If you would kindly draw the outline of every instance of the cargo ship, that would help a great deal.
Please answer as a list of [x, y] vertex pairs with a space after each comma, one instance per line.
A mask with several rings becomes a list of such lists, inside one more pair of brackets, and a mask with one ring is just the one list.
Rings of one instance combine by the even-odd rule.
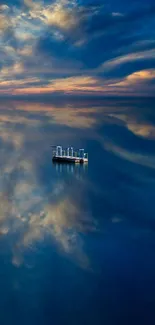
[[84, 149], [79, 149], [75, 152], [73, 148], [74, 147], [68, 147], [67, 149], [63, 149], [62, 146], [57, 146], [53, 148], [52, 157], [53, 162], [68, 163], [88, 163], [88, 153], [85, 153]]

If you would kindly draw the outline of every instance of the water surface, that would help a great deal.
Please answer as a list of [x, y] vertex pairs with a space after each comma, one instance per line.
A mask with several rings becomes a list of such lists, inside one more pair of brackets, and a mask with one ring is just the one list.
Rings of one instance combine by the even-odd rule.
[[[154, 111], [155, 101], [151, 99], [82, 100], [70, 100], [54, 101], [2, 101], [0, 105], [0, 216], [0, 286], [1, 290], [0, 305], [0, 324], [58, 325], [65, 324], [79, 325], [151, 324], [155, 324], [155, 164], [155, 115]], [[82, 147], [89, 153], [89, 165], [58, 165], [52, 163], [51, 145]]]

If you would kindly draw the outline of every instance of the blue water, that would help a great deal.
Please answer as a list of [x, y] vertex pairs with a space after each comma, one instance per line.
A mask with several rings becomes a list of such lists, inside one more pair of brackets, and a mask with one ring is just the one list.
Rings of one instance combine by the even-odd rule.
[[[13, 101], [5, 101], [0, 104], [0, 212], [0, 324], [67, 325], [98, 325], [155, 324], [155, 155], [155, 101], [151, 99], [115, 99], [74, 101], [69, 100], [55, 102]], [[61, 165], [52, 163], [51, 144], [60, 144], [64, 146], [83, 147], [89, 154], [89, 165]]]

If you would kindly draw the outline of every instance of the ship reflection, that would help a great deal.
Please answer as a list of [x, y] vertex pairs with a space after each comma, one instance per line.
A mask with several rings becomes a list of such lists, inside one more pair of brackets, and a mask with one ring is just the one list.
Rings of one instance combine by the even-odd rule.
[[75, 176], [75, 177], [80, 179], [84, 174], [87, 174], [88, 170], [88, 163], [83, 164], [79, 164], [63, 163], [59, 163], [53, 162], [52, 164], [55, 169], [57, 173], [70, 174]]

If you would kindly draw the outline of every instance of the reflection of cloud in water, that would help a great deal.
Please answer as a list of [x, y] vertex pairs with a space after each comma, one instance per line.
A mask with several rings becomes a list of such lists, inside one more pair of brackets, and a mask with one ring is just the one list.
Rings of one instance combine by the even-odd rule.
[[141, 120], [141, 118], [133, 115], [133, 113], [131, 110], [131, 114], [129, 111], [127, 115], [123, 114], [111, 114], [111, 117], [114, 117], [119, 120], [122, 121], [127, 128], [136, 135], [139, 136], [146, 138], [154, 139], [155, 137], [155, 125], [152, 124], [152, 122], [148, 122]]
[[[65, 252], [70, 254], [77, 259], [82, 266], [88, 266], [88, 259], [83, 250], [81, 237], [79, 233], [91, 229], [90, 223], [94, 224], [89, 218], [88, 212], [83, 211], [78, 201], [72, 202], [72, 193], [66, 192], [66, 185], [61, 181], [55, 183], [51, 192], [47, 191], [45, 184], [40, 184], [37, 173], [38, 163], [43, 160], [44, 155], [47, 151], [46, 143], [51, 143], [51, 131], [41, 134], [40, 129], [41, 125], [45, 127], [51, 124], [52, 120], [56, 122], [59, 120], [61, 124], [66, 124], [66, 120], [68, 126], [87, 127], [91, 119], [83, 116], [78, 116], [79, 112], [67, 107], [63, 110], [66, 118], [60, 120], [61, 112], [58, 107], [57, 111], [50, 105], [46, 105], [23, 103], [20, 102], [16, 104], [14, 113], [11, 108], [12, 103], [9, 103], [8, 109], [4, 113], [3, 105], [0, 117], [0, 139], [2, 143], [3, 156], [0, 162], [1, 172], [0, 189], [1, 193], [0, 198], [1, 209], [0, 226], [0, 233], [4, 235], [13, 236], [14, 242], [12, 249], [13, 257], [12, 262], [18, 266], [23, 260], [24, 252], [24, 248], [32, 248], [36, 242], [42, 240], [46, 234], [55, 239], [60, 248]], [[65, 135], [62, 131], [57, 134], [52, 134], [52, 141], [60, 141], [59, 139], [69, 138], [70, 134]], [[80, 173], [72, 174], [76, 181]], [[83, 108], [81, 112], [86, 114], [86, 110]], [[74, 184], [72, 184], [72, 192], [74, 191]], [[35, 119], [31, 115], [34, 111]], [[74, 171], [66, 169], [70, 173]]]
[[[84, 267], [88, 267], [89, 262], [87, 257], [83, 250], [83, 244], [80, 235], [81, 232], [89, 231], [95, 229], [91, 218], [87, 210], [81, 210], [78, 200], [72, 202], [72, 196], [67, 192], [65, 184], [62, 182], [55, 183], [51, 192], [48, 197], [45, 195], [43, 186], [38, 184], [34, 170], [34, 166], [30, 169], [29, 163], [25, 164], [19, 162], [18, 166], [6, 173], [1, 178], [1, 182], [0, 205], [1, 209], [0, 224], [0, 234], [11, 236], [16, 233], [12, 250], [13, 250], [13, 263], [19, 265], [22, 261], [25, 248], [31, 249], [37, 242], [44, 239], [44, 237], [49, 235], [54, 238], [59, 247], [66, 253], [72, 256]], [[72, 187], [72, 192], [75, 191], [73, 182]]]
[[[82, 238], [80, 234], [86, 231], [95, 231], [95, 226], [87, 208], [83, 209], [80, 203], [80, 194], [76, 201], [74, 198], [76, 193], [76, 186], [80, 186], [82, 195], [83, 183], [72, 174], [75, 182], [72, 182], [72, 190], [68, 191], [63, 179], [55, 180], [51, 181], [52, 186], [48, 189], [46, 184], [39, 181], [39, 164], [44, 160], [44, 154], [50, 151], [50, 147], [40, 145], [39, 140], [43, 144], [50, 140], [51, 142], [51, 133], [40, 134], [40, 130], [33, 127], [32, 119], [29, 124], [27, 119], [22, 119], [23, 127], [19, 128], [21, 120], [18, 118], [14, 127], [12, 122], [10, 123], [11, 118], [4, 118], [0, 127], [0, 138], [3, 154], [0, 161], [1, 174], [0, 179], [0, 235], [7, 240], [8, 246], [11, 238], [12, 263], [17, 266], [21, 265], [24, 261], [25, 252], [35, 250], [36, 244], [49, 237], [53, 240], [63, 253], [69, 254], [74, 259], [83, 267], [89, 267], [89, 259], [84, 251]], [[68, 173], [73, 172], [69, 168]]]
[[86, 226], [83, 227], [83, 221], [88, 222], [89, 227], [89, 220], [88, 216], [80, 216], [83, 218], [79, 220], [79, 207], [71, 203], [70, 199], [66, 197], [59, 202], [51, 204], [45, 204], [43, 211], [39, 213], [29, 215], [26, 221], [26, 229], [27, 229], [24, 233], [20, 242], [20, 246], [28, 247], [32, 245], [34, 241], [44, 238], [42, 237], [49, 234], [53, 236], [60, 247], [66, 253], [73, 254], [73, 258], [74, 256], [82, 266], [87, 267], [89, 263], [87, 257], [82, 248], [82, 241], [80, 238], [79, 232], [83, 232]]
[[[84, 128], [90, 128], [94, 126], [96, 122], [95, 114], [96, 112], [96, 107], [88, 107], [90, 108], [83, 106], [77, 107], [70, 105], [64, 105], [63, 107], [59, 105], [54, 105], [47, 103], [41, 103], [18, 101], [17, 102], [13, 101], [14, 102], [8, 102], [7, 107], [5, 103], [0, 105], [3, 110], [1, 113], [1, 124], [6, 122], [11, 124], [16, 123], [39, 127], [42, 123], [46, 122], [48, 124], [52, 124], [65, 125], [69, 127], [86, 129]], [[29, 114], [35, 114], [35, 118], [29, 118]], [[12, 109], [15, 109], [14, 114], [12, 114]], [[4, 111], [5, 106], [7, 108], [5, 112]], [[9, 107], [9, 112], [8, 110]]]
[[[18, 181], [18, 173], [16, 179], [12, 178], [12, 173], [10, 173], [7, 183], [4, 179], [4, 187], [0, 197], [1, 214], [0, 221], [0, 233], [4, 235], [12, 235], [16, 232], [15, 240], [13, 247], [13, 263], [17, 265], [20, 264], [22, 255], [21, 253], [26, 248], [30, 249], [35, 245], [37, 241], [43, 240], [46, 235], [51, 235], [59, 246], [65, 253], [70, 254], [82, 265], [80, 266], [88, 267], [88, 259], [82, 248], [82, 241], [80, 237], [80, 232], [94, 230], [94, 226], [89, 214], [88, 211], [83, 211], [78, 202], [72, 202], [72, 199], [70, 195], [66, 193], [66, 188], [61, 183], [55, 184], [53, 192], [50, 193], [49, 197], [46, 197], [42, 187], [36, 182], [33, 174], [29, 174]], [[28, 178], [32, 176], [32, 181]], [[74, 190], [74, 185], [72, 185], [72, 190]], [[40, 190], [40, 195], [36, 194]]]
[[125, 149], [120, 146], [118, 146], [111, 142], [112, 143], [104, 141], [103, 141], [105, 149], [111, 152], [119, 157], [120, 157], [131, 162], [154, 169], [155, 167], [155, 155], [148, 156], [144, 154], [142, 154], [128, 150]]
[[117, 216], [117, 215], [113, 217], [112, 216], [112, 221], [111, 219], [112, 223], [116, 223], [116, 224], [121, 222], [122, 221], [122, 217], [121, 216]]
[[[51, 175], [51, 183], [47, 185], [40, 181], [40, 175], [39, 166], [44, 165], [44, 157], [51, 156], [49, 145], [53, 143], [67, 143], [77, 144], [76, 139], [77, 135], [73, 127], [79, 128], [81, 138], [94, 139], [101, 143], [106, 150], [126, 160], [151, 168], [155, 167], [155, 156], [151, 151], [149, 155], [144, 151], [137, 151], [137, 147], [128, 146], [127, 136], [131, 133], [134, 137], [134, 141], [139, 138], [142, 144], [154, 138], [154, 120], [150, 121], [149, 117], [145, 122], [145, 110], [137, 110], [126, 102], [105, 102], [98, 107], [94, 103], [91, 109], [84, 105], [76, 108], [75, 104], [71, 108], [68, 104], [65, 108], [35, 103], [10, 103], [8, 111], [1, 106], [0, 133], [1, 150], [0, 169], [0, 233], [2, 238], [11, 238], [12, 261], [16, 266], [24, 262], [25, 251], [33, 250], [45, 237], [51, 237], [62, 251], [73, 257], [84, 267], [88, 267], [89, 261], [84, 249], [81, 233], [95, 230], [96, 226], [87, 205], [82, 208], [81, 200], [85, 200], [84, 192], [86, 187], [85, 181], [89, 165], [57, 165], [51, 167], [56, 180], [52, 179], [53, 175]], [[116, 134], [126, 131], [123, 136], [115, 137], [113, 130], [117, 126]], [[112, 222], [116, 223], [121, 221], [119, 217], [113, 217]], [[70, 182], [71, 186], [65, 183], [64, 176]], [[71, 126], [64, 131], [64, 126]], [[81, 189], [77, 194], [77, 187]], [[121, 139], [125, 140], [122, 145]], [[103, 129], [98, 128], [103, 125]]]
[[[148, 138], [154, 138], [155, 134], [155, 116], [151, 117], [153, 111], [152, 109], [150, 115], [150, 106], [154, 104], [145, 100], [141, 101], [131, 99], [129, 100], [121, 99], [109, 100], [105, 100], [88, 102], [87, 101], [79, 102], [74, 101], [67, 104], [65, 101], [64, 105], [60, 102], [54, 104], [44, 101], [43, 103], [39, 102], [17, 101], [2, 102], [0, 107], [1, 111], [0, 118], [0, 131], [2, 136], [7, 140], [7, 133], [4, 132], [6, 124], [9, 128], [11, 133], [10, 126], [14, 124], [25, 125], [31, 127], [33, 126], [37, 128], [46, 125], [50, 126], [55, 124], [73, 128], [86, 129], [94, 129], [98, 124], [109, 125], [109, 124], [122, 125], [135, 134], [135, 135]], [[149, 108], [149, 113], [147, 113]]]

